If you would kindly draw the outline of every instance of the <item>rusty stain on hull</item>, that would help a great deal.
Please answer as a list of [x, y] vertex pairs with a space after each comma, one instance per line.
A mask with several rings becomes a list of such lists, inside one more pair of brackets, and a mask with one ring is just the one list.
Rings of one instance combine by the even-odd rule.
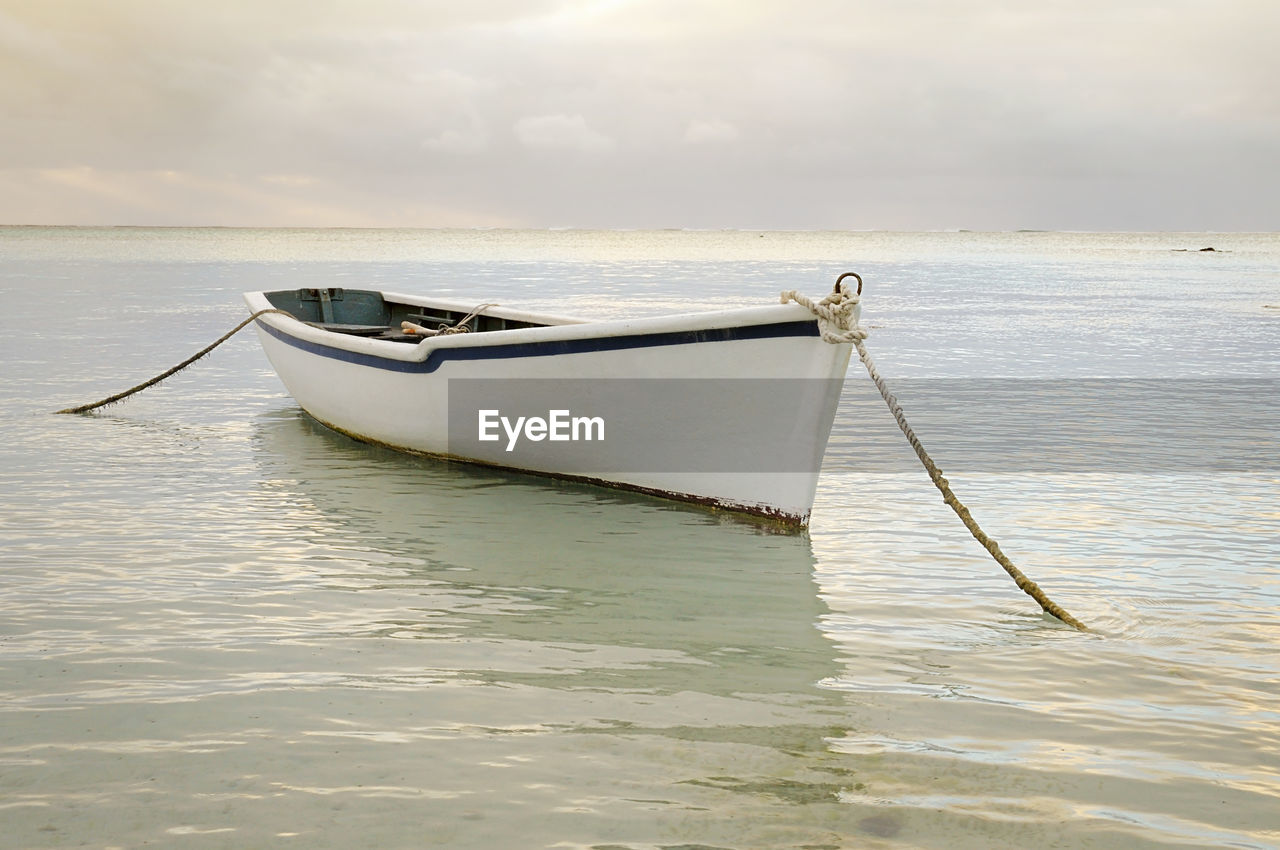
[[506, 466], [448, 454], [422, 451], [384, 442], [340, 427], [314, 416], [303, 408], [304, 412], [311, 418], [325, 427], [359, 442], [410, 455], [557, 480], [588, 484], [615, 490], [623, 490], [702, 507], [716, 513], [729, 513], [739, 518], [765, 524], [772, 529], [790, 532], [804, 531], [810, 514], [799, 515], [772, 508], [731, 503], [709, 497], [697, 496], [586, 476], [546, 472]]

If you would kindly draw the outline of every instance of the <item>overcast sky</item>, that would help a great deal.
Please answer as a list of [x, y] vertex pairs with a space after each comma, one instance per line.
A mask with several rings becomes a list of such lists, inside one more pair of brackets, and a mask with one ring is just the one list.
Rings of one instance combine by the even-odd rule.
[[338, 226], [867, 229], [1280, 230], [1280, 0], [408, 0], [0, 0], [0, 223]]

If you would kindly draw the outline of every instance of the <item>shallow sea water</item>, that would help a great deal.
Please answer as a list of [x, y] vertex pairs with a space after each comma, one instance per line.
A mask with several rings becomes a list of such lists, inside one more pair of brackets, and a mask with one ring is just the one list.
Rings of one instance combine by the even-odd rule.
[[[2, 446], [0, 456], [0, 848], [60, 847], [889, 848], [1280, 847], [1280, 236], [1240, 234], [601, 233], [470, 231], [299, 231], [0, 228]], [[144, 380], [217, 338], [243, 317], [242, 290], [324, 285], [429, 292], [591, 316], [620, 316], [771, 302], [784, 287], [820, 295], [844, 269], [862, 272], [869, 349], [958, 494], [1013, 560], [1093, 631], [1082, 635], [1042, 615], [976, 544], [937, 496], [857, 363], [852, 365], [808, 533], [792, 534], [663, 500], [396, 455], [349, 441], [308, 420], [284, 392], [248, 331], [160, 386], [93, 416], [50, 415]]]

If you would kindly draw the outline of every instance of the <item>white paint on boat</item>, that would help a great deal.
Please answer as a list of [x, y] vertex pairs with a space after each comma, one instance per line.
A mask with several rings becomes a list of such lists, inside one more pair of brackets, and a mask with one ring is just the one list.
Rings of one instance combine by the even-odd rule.
[[[341, 333], [278, 313], [261, 316], [256, 325], [265, 352], [290, 394], [313, 418], [352, 437], [401, 450], [617, 486], [769, 517], [800, 525], [807, 523], [830, 430], [852, 347], [820, 340], [814, 315], [800, 305], [788, 304], [602, 322], [495, 307], [484, 309], [482, 316], [538, 326], [437, 335], [412, 343]], [[632, 443], [603, 440], [574, 444], [575, 454], [565, 454], [566, 445], [531, 441], [517, 453], [505, 453], [503, 441], [473, 444], [460, 454], [456, 421], [450, 435], [450, 382], [492, 381], [597, 382], [616, 394], [619, 381], [630, 380], [639, 392], [666, 392], [666, 396], [612, 403], [612, 413], [636, 419]], [[384, 302], [432, 312], [471, 313], [473, 303], [381, 292]], [[663, 452], [678, 451], [677, 457], [742, 457], [740, 465], [725, 469], [693, 463], [677, 469]], [[288, 293], [251, 292], [243, 296], [251, 312], [278, 305], [268, 296]], [[700, 402], [698, 380], [719, 393], [705, 393], [717, 403]], [[762, 387], [798, 387], [784, 398]], [[468, 420], [474, 433], [478, 411], [470, 411]], [[743, 392], [724, 394], [725, 385]], [[611, 411], [594, 411], [608, 420]]]

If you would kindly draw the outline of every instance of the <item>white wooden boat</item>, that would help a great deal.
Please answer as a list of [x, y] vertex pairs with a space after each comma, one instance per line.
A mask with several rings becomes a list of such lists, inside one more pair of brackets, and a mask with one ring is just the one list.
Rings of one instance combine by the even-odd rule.
[[251, 312], [273, 309], [255, 322], [265, 352], [290, 394], [316, 421], [356, 439], [409, 452], [630, 489], [802, 525], [807, 524], [852, 345], [823, 341], [815, 314], [795, 303], [628, 320], [590, 321], [446, 299], [353, 289], [300, 289], [244, 294]]

